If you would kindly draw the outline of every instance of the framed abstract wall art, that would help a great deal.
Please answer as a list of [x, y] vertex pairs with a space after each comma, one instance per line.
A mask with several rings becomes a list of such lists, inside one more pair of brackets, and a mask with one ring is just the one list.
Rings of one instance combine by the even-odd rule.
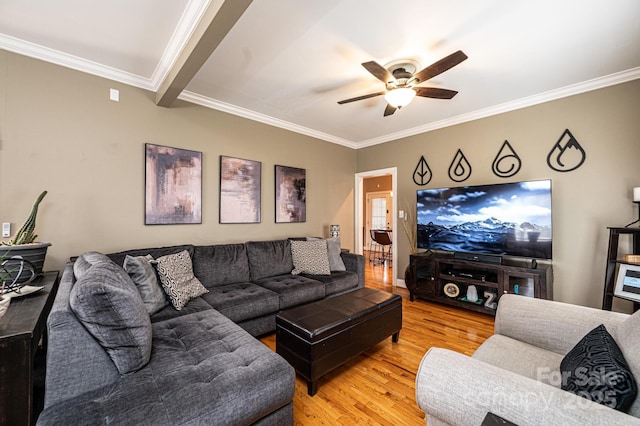
[[224, 156], [220, 156], [220, 208], [219, 223], [223, 224], [240, 223], [261, 223], [261, 162]]
[[275, 165], [275, 219], [276, 223], [281, 223], [306, 222], [306, 169]]
[[145, 225], [166, 224], [202, 224], [202, 153], [194, 151], [146, 143], [145, 148]]

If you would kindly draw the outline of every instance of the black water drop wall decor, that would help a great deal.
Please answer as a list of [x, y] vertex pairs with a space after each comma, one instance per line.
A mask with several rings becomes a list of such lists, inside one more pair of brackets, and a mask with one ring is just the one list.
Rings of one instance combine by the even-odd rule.
[[432, 173], [430, 168], [423, 155], [421, 157], [415, 169], [413, 174], [413, 178], [414, 182], [418, 185], [423, 186], [428, 184], [432, 178]]
[[513, 176], [519, 172], [522, 164], [521, 160], [509, 142], [506, 139], [501, 148], [493, 161], [492, 168], [494, 174], [499, 177], [505, 178]]
[[466, 158], [459, 148], [449, 168], [449, 175], [450, 179], [456, 182], [462, 182], [466, 180], [470, 177], [472, 170], [471, 165]]
[[586, 152], [568, 129], [566, 129], [547, 156], [547, 163], [550, 168], [559, 172], [568, 172], [576, 169], [582, 165], [586, 159]]

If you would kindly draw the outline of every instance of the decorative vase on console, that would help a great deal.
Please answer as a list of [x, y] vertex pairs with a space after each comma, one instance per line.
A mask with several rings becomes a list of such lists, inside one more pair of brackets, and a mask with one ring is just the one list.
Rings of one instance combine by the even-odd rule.
[[472, 302], [474, 303], [478, 301], [478, 295], [476, 287], [474, 285], [470, 285], [467, 287], [467, 291], [466, 295], [467, 301]]

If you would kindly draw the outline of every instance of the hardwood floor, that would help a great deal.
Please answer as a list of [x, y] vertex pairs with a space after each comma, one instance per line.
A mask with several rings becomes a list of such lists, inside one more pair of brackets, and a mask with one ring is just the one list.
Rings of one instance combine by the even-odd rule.
[[[318, 392], [311, 398], [307, 393], [307, 383], [297, 376], [294, 400], [294, 420], [296, 425], [425, 425], [425, 417], [415, 401], [415, 379], [420, 360], [431, 346], [447, 348], [470, 355], [485, 340], [493, 333], [493, 317], [486, 315], [419, 300], [409, 302], [409, 292], [403, 288], [392, 288], [392, 269], [385, 266], [373, 265], [365, 261], [365, 286], [401, 295], [403, 299], [403, 326], [398, 343], [392, 343], [390, 337], [342, 366], [332, 371], [319, 380]], [[275, 352], [275, 333], [260, 340]]]

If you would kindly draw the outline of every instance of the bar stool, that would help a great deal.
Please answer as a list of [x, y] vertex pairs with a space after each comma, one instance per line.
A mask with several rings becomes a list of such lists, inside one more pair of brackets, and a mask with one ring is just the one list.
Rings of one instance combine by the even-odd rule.
[[[388, 232], [384, 230], [372, 230], [372, 240], [376, 242], [373, 259], [374, 264], [384, 264], [391, 259], [392, 241]], [[370, 259], [371, 261], [371, 254]]]
[[369, 262], [373, 262], [376, 258], [376, 254], [378, 251], [379, 245], [375, 240], [375, 232], [377, 232], [373, 229], [370, 229], [370, 241], [368, 253], [369, 255]]

